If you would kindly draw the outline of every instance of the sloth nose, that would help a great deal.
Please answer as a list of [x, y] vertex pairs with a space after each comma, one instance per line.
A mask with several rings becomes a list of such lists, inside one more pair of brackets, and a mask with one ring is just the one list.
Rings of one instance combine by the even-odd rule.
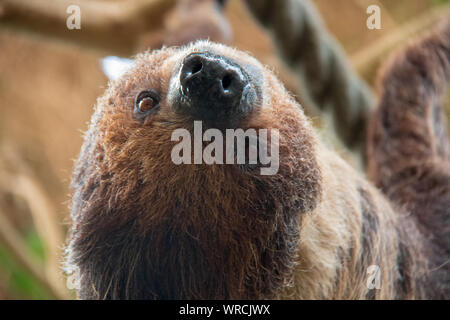
[[238, 65], [229, 62], [226, 58], [208, 53], [192, 53], [185, 57], [181, 70], [180, 77], [180, 84], [183, 95], [189, 100], [192, 111], [209, 112], [217, 114], [236, 110], [239, 108], [244, 88], [246, 84], [246, 79], [241, 69]]

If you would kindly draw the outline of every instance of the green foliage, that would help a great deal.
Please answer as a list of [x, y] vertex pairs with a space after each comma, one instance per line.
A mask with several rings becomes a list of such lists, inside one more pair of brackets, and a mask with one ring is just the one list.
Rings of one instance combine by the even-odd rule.
[[448, 3], [449, 1], [450, 3], [450, 0], [432, 0], [432, 4], [435, 6], [436, 6]]
[[[38, 285], [31, 275], [21, 268], [12, 258], [8, 253], [5, 247], [0, 243], [0, 271], [6, 279], [1, 278], [8, 281], [5, 285], [10, 298], [17, 299], [50, 299], [50, 297], [43, 288]], [[31, 230], [26, 234], [25, 239], [29, 249], [38, 261], [42, 262], [44, 259], [44, 249], [40, 240], [35, 230]]]
[[45, 254], [43, 244], [39, 237], [38, 233], [33, 229], [27, 233], [25, 240], [30, 250], [39, 260], [40, 261], [44, 261], [45, 259]]

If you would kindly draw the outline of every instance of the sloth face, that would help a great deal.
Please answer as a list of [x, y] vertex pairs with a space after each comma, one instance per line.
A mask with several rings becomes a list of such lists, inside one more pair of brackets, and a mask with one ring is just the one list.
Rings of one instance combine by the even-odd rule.
[[[155, 181], [179, 181], [182, 186], [190, 179], [217, 182], [218, 176], [231, 181], [239, 181], [233, 176], [266, 175], [281, 176], [291, 171], [297, 166], [309, 168], [309, 161], [314, 161], [314, 157], [310, 155], [313, 137], [309, 124], [300, 107], [286, 91], [273, 74], [253, 58], [244, 53], [225, 46], [204, 41], [200, 41], [186, 47], [168, 48], [139, 55], [134, 68], [117, 81], [113, 83], [99, 104], [93, 119], [101, 135], [101, 145], [106, 158], [104, 171], [135, 173], [143, 184]], [[293, 163], [296, 158], [305, 163]], [[201, 164], [201, 169], [195, 166]]]
[[151, 122], [166, 122], [170, 123], [196, 120], [201, 121], [207, 126], [221, 129], [238, 127], [254, 113], [258, 112], [263, 105], [263, 93], [264, 79], [263, 68], [256, 60], [245, 54], [220, 45], [203, 42], [199, 42], [189, 47], [178, 49], [165, 49], [149, 55], [145, 54], [138, 57], [137, 66], [132, 72], [134, 77], [126, 77], [128, 83], [127, 88], [130, 102], [134, 95], [134, 103], [133, 114], [134, 118], [147, 124]]
[[[236, 164], [238, 169], [244, 172], [251, 172], [263, 167], [269, 168], [261, 174], [276, 174], [279, 166], [279, 132], [276, 124], [263, 119], [271, 112], [276, 111], [270, 94], [274, 88], [282, 92], [286, 100], [290, 99], [274, 77], [256, 60], [246, 54], [227, 47], [202, 41], [189, 46], [177, 49], [166, 49], [139, 56], [135, 68], [112, 86], [107, 94], [109, 98], [106, 104], [99, 107], [105, 115], [114, 114], [105, 118], [110, 120], [114, 118], [114, 122], [108, 121], [104, 129], [106, 133], [115, 138], [108, 141], [132, 141], [135, 145], [142, 142], [148, 145], [142, 149], [157, 151], [159, 157], [164, 153], [171, 156], [171, 161], [177, 164]], [[174, 154], [173, 140], [180, 137], [185, 138], [181, 143], [196, 140], [202, 145], [207, 141], [212, 141], [207, 150], [198, 152], [194, 147], [184, 145], [179, 147], [181, 158]], [[175, 131], [181, 129], [187, 130], [187, 135]], [[241, 129], [237, 133], [231, 129]], [[159, 143], [151, 146], [155, 140]]]
[[[300, 108], [270, 71], [246, 54], [221, 45], [198, 42], [187, 47], [167, 48], [138, 56], [135, 67], [112, 84], [98, 103], [73, 176], [72, 218], [74, 222], [69, 261], [82, 269], [80, 297], [145, 298], [260, 298], [272, 296], [291, 271], [298, 239], [301, 214], [313, 210], [320, 196], [320, 173], [316, 162], [314, 135]], [[279, 151], [279, 169], [266, 176], [252, 166], [235, 164], [197, 162], [196, 153], [199, 146], [204, 159], [208, 145], [202, 150], [208, 132], [217, 139], [224, 132], [226, 143], [215, 147], [216, 153], [229, 142], [227, 134], [231, 129], [258, 132], [267, 130], [266, 150], [276, 143]], [[177, 129], [190, 141], [193, 135], [194, 146], [183, 150], [183, 156], [194, 154], [193, 164], [173, 162], [173, 151], [180, 142], [172, 140]], [[195, 140], [199, 122], [205, 131], [199, 145]]]

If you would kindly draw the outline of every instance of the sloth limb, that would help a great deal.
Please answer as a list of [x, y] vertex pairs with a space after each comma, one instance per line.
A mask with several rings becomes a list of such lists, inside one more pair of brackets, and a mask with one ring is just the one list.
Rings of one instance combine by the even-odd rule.
[[416, 220], [420, 229], [431, 244], [427, 256], [431, 256], [432, 268], [436, 269], [432, 276], [440, 291], [448, 295], [450, 290], [450, 144], [447, 133], [447, 122], [443, 107], [450, 78], [450, 21], [445, 21], [438, 30], [394, 56], [379, 81], [380, 93], [380, 102], [371, 119], [368, 140], [369, 176], [375, 183], [389, 198], [392, 202], [409, 211]]

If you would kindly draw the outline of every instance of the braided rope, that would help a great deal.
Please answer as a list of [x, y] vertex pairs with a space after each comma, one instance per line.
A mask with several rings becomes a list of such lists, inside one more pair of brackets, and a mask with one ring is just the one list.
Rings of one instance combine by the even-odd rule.
[[342, 49], [334, 39], [327, 31], [316, 9], [309, 0], [246, 0], [249, 8], [252, 13], [261, 24], [271, 31], [282, 58], [300, 79], [310, 97], [306, 97], [317, 105], [322, 111], [329, 110], [333, 112], [333, 122], [338, 136], [348, 148], [364, 155], [368, 114], [374, 105], [374, 99], [371, 91], [350, 66]]

